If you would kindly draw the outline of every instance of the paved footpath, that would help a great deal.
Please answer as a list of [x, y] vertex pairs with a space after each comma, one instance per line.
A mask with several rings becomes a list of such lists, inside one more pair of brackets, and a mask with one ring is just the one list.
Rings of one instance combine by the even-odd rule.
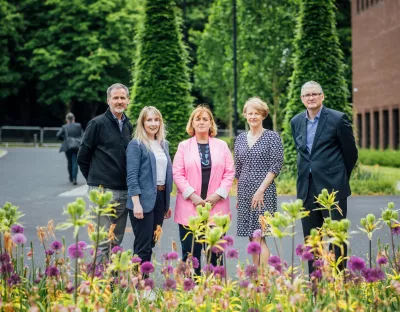
[[[55, 224], [64, 221], [65, 217], [62, 213], [67, 203], [71, 202], [77, 197], [85, 194], [85, 186], [83, 177], [79, 174], [78, 179], [78, 184], [75, 188], [68, 180], [66, 157], [64, 153], [59, 153], [57, 148], [9, 148], [7, 154], [0, 159], [0, 206], [9, 201], [21, 208], [25, 215], [22, 219], [28, 240], [33, 240], [36, 251], [35, 259], [42, 260], [41, 251], [36, 232], [36, 225], [46, 225], [49, 220], [54, 220]], [[349, 211], [348, 217], [352, 223], [351, 231], [358, 231], [352, 234], [351, 243], [351, 254], [366, 256], [368, 248], [368, 238], [358, 230], [359, 220], [368, 213], [373, 213], [380, 217], [381, 208], [385, 207], [390, 200], [396, 203], [397, 208], [400, 208], [400, 196], [355, 196], [350, 198], [348, 203]], [[165, 221], [163, 228], [164, 233], [161, 240], [161, 244], [156, 246], [155, 252], [158, 259], [162, 253], [171, 251], [171, 242], [176, 241], [179, 248], [178, 228], [171, 218]], [[242, 263], [251, 259], [246, 254], [247, 238], [235, 237], [235, 245], [239, 250], [239, 258]], [[231, 207], [233, 222], [229, 234], [236, 236], [236, 197], [231, 197]], [[128, 219], [127, 230], [122, 246], [126, 248], [132, 248], [134, 238]], [[389, 231], [385, 227], [374, 234], [374, 244], [379, 236], [381, 243], [389, 242]], [[281, 244], [283, 252], [283, 258], [289, 261], [291, 253], [291, 243], [290, 239], [284, 239]], [[301, 223], [297, 223], [296, 228], [295, 244], [302, 243]], [[58, 239], [65, 235], [68, 243], [73, 243], [72, 231], [57, 232]], [[279, 208], [282, 202], [294, 200], [292, 196], [279, 196], [278, 201]], [[268, 239], [272, 252], [276, 255], [276, 249], [272, 239]], [[236, 264], [228, 263], [229, 271], [234, 271]], [[86, 231], [81, 233], [82, 239], [87, 240]], [[175, 207], [175, 197], [171, 201], [171, 208]]]

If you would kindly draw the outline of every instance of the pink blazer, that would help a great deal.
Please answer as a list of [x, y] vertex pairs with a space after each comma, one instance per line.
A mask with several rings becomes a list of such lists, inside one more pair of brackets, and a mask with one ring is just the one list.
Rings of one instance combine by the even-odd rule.
[[[194, 192], [200, 196], [202, 180], [201, 165], [196, 137], [193, 137], [180, 143], [173, 162], [173, 177], [174, 181], [177, 186], [177, 194], [174, 218], [175, 222], [183, 225], [187, 225], [190, 216], [196, 216], [195, 206], [188, 197]], [[212, 164], [208, 189], [207, 196], [216, 193], [223, 198], [214, 207], [211, 211], [211, 215], [220, 214], [230, 214], [229, 193], [234, 177], [234, 164], [232, 156], [227, 144], [222, 140], [209, 137], [209, 144]]]

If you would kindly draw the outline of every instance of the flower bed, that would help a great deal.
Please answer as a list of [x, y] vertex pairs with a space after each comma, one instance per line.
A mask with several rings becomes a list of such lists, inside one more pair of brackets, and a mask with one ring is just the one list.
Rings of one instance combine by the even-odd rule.
[[[238, 262], [235, 276], [229, 276], [225, 265], [212, 266], [206, 256], [201, 276], [194, 276], [194, 270], [199, 264], [198, 259], [190, 257], [186, 263], [182, 262], [174, 248], [162, 257], [161, 263], [143, 262], [130, 251], [117, 246], [112, 248], [113, 228], [108, 231], [94, 224], [101, 215], [113, 215], [112, 193], [93, 190], [89, 196], [95, 207], [88, 210], [82, 198], [68, 205], [65, 213], [68, 220], [54, 228], [51, 220], [46, 228], [38, 227], [38, 236], [44, 250], [45, 267], [37, 267], [33, 259], [33, 246], [26, 254], [24, 248], [27, 243], [23, 227], [19, 224], [22, 214], [18, 208], [7, 202], [0, 210], [0, 275], [1, 279], [0, 290], [1, 299], [0, 306], [4, 311], [343, 311], [400, 311], [399, 248], [395, 241], [400, 232], [398, 214], [390, 202], [379, 219], [370, 214], [361, 220], [359, 227], [371, 244], [374, 231], [382, 226], [386, 226], [391, 236], [391, 245], [378, 248], [377, 256], [369, 256], [368, 261], [353, 255], [348, 258], [348, 270], [339, 271], [340, 264], [345, 258], [335, 259], [327, 246], [331, 244], [341, 247], [348, 244], [350, 221], [346, 219], [337, 221], [326, 218], [322, 228], [313, 230], [305, 245], [294, 246], [292, 241], [291, 259], [281, 259], [280, 254], [270, 256], [268, 263], [244, 264]], [[237, 261], [239, 251], [234, 248], [234, 238], [225, 234], [230, 226], [229, 216], [209, 217], [210, 206], [197, 207], [198, 216], [191, 218], [188, 227], [197, 241], [203, 242], [207, 246], [206, 250], [220, 253], [224, 263]], [[308, 215], [300, 201], [282, 204], [283, 213], [267, 214], [259, 220], [263, 226], [269, 226], [275, 240], [294, 235], [295, 221]], [[339, 209], [335, 204], [335, 194], [324, 191], [318, 198], [319, 205], [330, 213], [333, 209]], [[97, 263], [98, 245], [104, 241], [110, 242], [110, 262]], [[74, 229], [74, 243], [68, 246], [56, 239], [55, 230]], [[301, 261], [312, 261], [315, 269], [310, 277], [301, 267], [294, 267], [294, 257], [300, 257]], [[259, 243], [251, 241], [246, 249], [247, 253], [257, 258], [261, 251]], [[82, 230], [88, 231], [90, 243], [78, 240]], [[253, 235], [258, 238], [262, 231], [257, 231]], [[90, 252], [89, 262], [84, 254]], [[162, 234], [158, 229], [157, 236]]]

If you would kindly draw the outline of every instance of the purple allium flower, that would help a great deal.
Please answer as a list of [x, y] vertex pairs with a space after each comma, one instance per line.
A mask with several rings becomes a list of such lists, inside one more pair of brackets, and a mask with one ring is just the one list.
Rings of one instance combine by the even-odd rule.
[[234, 239], [233, 237], [229, 235], [225, 235], [223, 238], [223, 240], [225, 240], [227, 245], [231, 247], [231, 245], [232, 247], [234, 243]]
[[200, 264], [198, 259], [195, 257], [191, 257], [192, 265], [193, 268], [195, 269], [199, 268]]
[[400, 223], [398, 222], [394, 223], [398, 226], [393, 226], [391, 227], [391, 231], [393, 235], [400, 235], [400, 225], [399, 227]]
[[10, 256], [6, 253], [1, 253], [0, 256], [0, 263], [9, 263], [10, 261]]
[[310, 252], [308, 251], [304, 251], [301, 257], [302, 260], [305, 261], [310, 261], [314, 259], [314, 255]]
[[67, 249], [68, 254], [71, 259], [79, 258], [83, 258], [84, 256], [84, 254], [81, 248], [75, 244], [71, 244]]
[[365, 261], [361, 258], [355, 256], [351, 256], [349, 261], [348, 264], [349, 269], [353, 271], [362, 271], [365, 267]]
[[34, 284], [39, 284], [41, 280], [42, 279], [37, 278], [34, 280]]
[[297, 256], [301, 256], [303, 252], [303, 245], [299, 244], [298, 244], [295, 250]]
[[226, 251], [226, 258], [229, 259], [238, 259], [238, 250], [233, 248], [231, 248]]
[[176, 269], [176, 273], [179, 275], [186, 275], [189, 271], [189, 265], [186, 263], [182, 261], [180, 261], [177, 266]]
[[50, 248], [54, 250], [55, 251], [61, 250], [62, 246], [62, 243], [58, 241], [54, 241], [50, 246]]
[[154, 272], [154, 265], [150, 262], [147, 261], [141, 264], [141, 272], [145, 274], [149, 274], [153, 272]]
[[82, 241], [80, 241], [79, 240], [78, 245], [81, 249], [85, 249], [87, 246], [86, 242]]
[[162, 268], [162, 274], [166, 275], [167, 274], [172, 274], [173, 272], [173, 267], [170, 265], [167, 266]]
[[222, 278], [225, 277], [225, 267], [223, 266], [215, 266], [214, 269], [214, 275], [218, 275]]
[[25, 244], [27, 240], [26, 236], [25, 235], [21, 233], [18, 233], [12, 236], [12, 241], [16, 244]]
[[60, 274], [60, 270], [56, 267], [58, 266], [50, 266], [46, 268], [45, 273], [48, 277], [58, 277]]
[[141, 263], [141, 261], [142, 261], [140, 257], [134, 256], [133, 258], [132, 256], [131, 262], [134, 263]]
[[20, 283], [21, 280], [19, 275], [15, 273], [14, 273], [9, 277], [8, 281], [8, 285], [11, 287]]
[[167, 260], [177, 260], [179, 257], [178, 253], [174, 251], [169, 253], [168, 252], [166, 259]]
[[206, 264], [203, 268], [203, 272], [207, 274], [209, 274], [213, 272], [214, 270], [214, 266], [211, 264]]
[[174, 279], [170, 278], [169, 278], [167, 279], [166, 279], [163, 285], [163, 289], [169, 291], [167, 290], [172, 290], [176, 289], [176, 281]]
[[252, 235], [253, 238], [261, 238], [262, 236], [262, 230], [260, 229], [258, 229], [254, 231]]
[[122, 252], [123, 250], [123, 248], [119, 246], [114, 246], [111, 251], [113, 254], [117, 254], [118, 252]]
[[387, 257], [384, 256], [380, 256], [377, 260], [377, 264], [380, 265], [385, 265], [389, 262], [388, 261]]
[[185, 278], [184, 283], [183, 281], [183, 285], [184, 291], [188, 291], [192, 290], [195, 286], [195, 281], [194, 283], [193, 279], [189, 278]]
[[325, 264], [324, 263], [322, 259], [317, 259], [313, 262], [313, 266], [316, 267], [321, 267]]
[[146, 278], [145, 280], [144, 278], [144, 284], [145, 288], [153, 289], [154, 287], [154, 280], [150, 278]]
[[50, 249], [46, 249], [48, 250], [45, 250], [45, 254], [50, 256], [54, 254], [54, 250]]
[[8, 273], [8, 274], [12, 272], [13, 272], [13, 266], [10, 262], [8, 263], [2, 263], [0, 267], [0, 272], [5, 275]]
[[23, 234], [24, 232], [24, 228], [20, 225], [14, 224], [16, 225], [11, 226], [11, 232], [12, 234], [16, 234], [20, 233]]
[[239, 287], [242, 288], [247, 288], [250, 282], [247, 280], [241, 280], [239, 283]]
[[365, 268], [362, 270], [362, 274], [366, 282], [374, 282], [379, 281], [385, 279], [385, 274], [382, 270], [381, 268]]
[[316, 278], [314, 279], [318, 279], [318, 280], [322, 278], [322, 274], [321, 270], [317, 269], [319, 270], [314, 270], [310, 275], [310, 276]]
[[249, 307], [248, 312], [258, 312], [260, 311], [256, 308], [250, 308]]
[[247, 247], [247, 253], [250, 255], [259, 255], [261, 252], [261, 247], [260, 243], [256, 242], [250, 242]]
[[269, 257], [268, 262], [269, 265], [276, 267], [276, 266], [281, 264], [281, 258], [280, 260], [279, 256], [273, 255]]
[[253, 264], [250, 264], [245, 267], [245, 275], [246, 277], [255, 279], [256, 278], [258, 274], [258, 270], [257, 266]]

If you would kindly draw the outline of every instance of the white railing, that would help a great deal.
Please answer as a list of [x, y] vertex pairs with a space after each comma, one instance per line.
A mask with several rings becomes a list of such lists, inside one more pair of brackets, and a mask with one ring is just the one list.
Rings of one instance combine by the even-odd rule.
[[[56, 131], [60, 131], [61, 127], [46, 127], [24, 126], [2, 126], [0, 129], [0, 144], [5, 144], [6, 146], [14, 144], [23, 145], [32, 145], [36, 147], [41, 146], [58, 146], [62, 143], [56, 139]], [[47, 135], [52, 132], [51, 136]]]

